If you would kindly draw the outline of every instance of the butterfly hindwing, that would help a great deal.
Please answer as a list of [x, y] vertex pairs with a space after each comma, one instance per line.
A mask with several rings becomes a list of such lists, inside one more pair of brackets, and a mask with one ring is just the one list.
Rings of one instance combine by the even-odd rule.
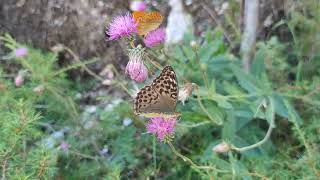
[[133, 17], [136, 22], [138, 23], [138, 27], [137, 27], [139, 36], [140, 35], [146, 35], [147, 33], [156, 29], [159, 27], [163, 20], [163, 16], [158, 12], [150, 12], [134, 11], [133, 13]]
[[[171, 66], [166, 66], [162, 71], [160, 75], [152, 82], [151, 87], [157, 91], [160, 95], [169, 96], [176, 104], [176, 101], [178, 93], [178, 86], [175, 73], [172, 68]], [[176, 105], [175, 103], [174, 106]]]
[[175, 109], [177, 100], [178, 92], [178, 86], [175, 73], [171, 66], [166, 66], [162, 71], [160, 75], [154, 80], [150, 86], [146, 86], [139, 91], [135, 100], [134, 109], [136, 114], [141, 114], [145, 116], [170, 116], [176, 115]]

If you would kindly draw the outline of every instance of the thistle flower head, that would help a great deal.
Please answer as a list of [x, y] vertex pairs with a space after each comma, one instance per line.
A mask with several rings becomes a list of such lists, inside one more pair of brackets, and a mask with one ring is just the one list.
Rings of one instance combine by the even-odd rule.
[[20, 70], [16, 76], [14, 80], [15, 86], [18, 87], [22, 86], [24, 82], [25, 78], [25, 76], [27, 72], [26, 70]]
[[228, 143], [224, 142], [223, 142], [219, 144], [215, 146], [214, 146], [212, 150], [216, 153], [222, 153], [229, 152], [231, 149], [230, 145]]
[[28, 49], [26, 48], [18, 48], [14, 50], [14, 53], [15, 57], [22, 57], [27, 55], [28, 53]]
[[148, 33], [144, 39], [144, 42], [146, 46], [150, 48], [160, 44], [164, 42], [166, 37], [166, 34], [164, 28], [159, 28], [157, 29], [152, 31]]
[[127, 14], [127, 15], [115, 17], [110, 24], [109, 28], [106, 32], [106, 34], [109, 36], [109, 40], [113, 40], [120, 39], [121, 37], [130, 36], [132, 33], [136, 33], [138, 24], [134, 21], [133, 17], [129, 14]]
[[139, 0], [133, 0], [135, 1], [131, 1], [130, 8], [132, 11], [145, 11], [145, 10], [147, 6], [146, 2]]
[[179, 91], [179, 95], [178, 100], [182, 102], [183, 106], [185, 102], [188, 98], [189, 98], [195, 88], [197, 88], [197, 85], [194, 83], [186, 83], [183, 88]]
[[69, 150], [70, 146], [67, 142], [63, 141], [62, 141], [60, 145], [60, 147], [64, 152], [65, 150], [65, 152]]
[[146, 127], [147, 128], [147, 132], [153, 134], [157, 136], [158, 140], [166, 142], [166, 141], [170, 141], [173, 138], [175, 126], [176, 124], [176, 118], [167, 118], [167, 119], [160, 117], [156, 117], [158, 118], [151, 118], [148, 123]]
[[128, 74], [132, 80], [133, 80], [140, 83], [145, 81], [147, 79], [148, 75], [148, 70], [143, 61], [144, 53], [144, 49], [142, 49], [139, 45], [137, 48], [130, 50], [129, 55], [129, 61], [126, 67], [126, 74]]

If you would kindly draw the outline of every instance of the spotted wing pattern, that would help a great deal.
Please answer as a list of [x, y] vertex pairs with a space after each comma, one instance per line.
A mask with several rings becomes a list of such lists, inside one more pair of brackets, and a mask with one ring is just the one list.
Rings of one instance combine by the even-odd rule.
[[153, 80], [152, 84], [141, 89], [138, 93], [134, 103], [134, 109], [135, 113], [139, 115], [139, 114], [143, 115], [147, 117], [166, 117], [177, 116], [175, 110], [178, 94], [178, 86], [175, 73], [171, 66], [166, 66], [161, 73], [157, 78]]

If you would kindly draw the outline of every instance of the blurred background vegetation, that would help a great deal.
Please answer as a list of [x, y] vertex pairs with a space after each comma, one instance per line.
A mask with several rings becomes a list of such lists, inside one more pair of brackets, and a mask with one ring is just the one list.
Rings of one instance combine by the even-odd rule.
[[[257, 24], [248, 24], [246, 20], [246, 0], [233, 0], [229, 1], [217, 0], [171, 0], [169, 5], [167, 1], [147, 0], [148, 10], [159, 10], [165, 18], [163, 26], [167, 25], [167, 20], [177, 3], [183, 3], [183, 15], [192, 17], [192, 26], [178, 43], [166, 45], [165, 51], [156, 49], [151, 52], [152, 59], [163, 65], [169, 64], [175, 69], [180, 87], [187, 82], [194, 82], [200, 86], [183, 106], [179, 101], [177, 110], [183, 114], [177, 125], [173, 143], [177, 151], [189, 158], [198, 165], [212, 168], [204, 169], [192, 165], [176, 156], [167, 144], [158, 142], [154, 137], [146, 133], [145, 126], [146, 119], [134, 115], [132, 107], [133, 100], [131, 96], [142, 86], [132, 82], [123, 73], [128, 60], [125, 43], [121, 41], [106, 41], [104, 34], [105, 28], [113, 17], [130, 11], [130, 1], [125, 0], [37, 1], [13, 0], [0, 2], [0, 64], [0, 178], [5, 179], [320, 179], [320, 112], [320, 50], [320, 2], [316, 0], [299, 1], [287, 0], [260, 0], [258, 5]], [[220, 154], [212, 151], [213, 146], [225, 141], [237, 147], [244, 147], [259, 142], [271, 128], [272, 132], [265, 143], [254, 149], [241, 152], [232, 151]], [[246, 26], [256, 26], [255, 43], [250, 47], [249, 70], [244, 67], [244, 55], [242, 47]], [[19, 57], [14, 55], [18, 48], [27, 48], [27, 55]]]

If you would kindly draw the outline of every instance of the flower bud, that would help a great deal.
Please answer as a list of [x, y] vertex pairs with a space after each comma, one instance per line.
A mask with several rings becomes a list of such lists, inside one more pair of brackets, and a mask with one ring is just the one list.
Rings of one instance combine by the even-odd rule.
[[44, 86], [43, 85], [39, 85], [33, 89], [33, 92], [37, 94], [41, 94], [44, 90]]
[[64, 50], [64, 46], [62, 44], [58, 44], [52, 47], [51, 48], [52, 51], [56, 53], [58, 53]]
[[142, 59], [144, 55], [143, 49], [135, 48], [137, 49], [133, 49], [129, 54], [129, 61], [126, 67], [126, 74], [128, 74], [132, 80], [133, 80], [140, 83], [145, 81], [147, 79], [148, 75], [148, 70], [144, 63]]
[[223, 142], [219, 144], [215, 146], [214, 146], [212, 150], [216, 153], [222, 153], [229, 152], [231, 149], [230, 145], [225, 142]]
[[28, 53], [28, 49], [26, 48], [18, 48], [16, 49], [15, 49], [14, 53], [16, 57], [23, 57], [27, 55]]
[[196, 41], [195, 40], [191, 40], [193, 41], [190, 41], [190, 45], [193, 50], [196, 51], [198, 49], [198, 45]]
[[16, 87], [18, 87], [22, 86], [22, 85], [24, 82], [24, 75], [21, 73], [20, 73], [15, 77], [14, 82]]
[[70, 146], [67, 142], [63, 141], [62, 141], [60, 145], [60, 147], [63, 151], [67, 152], [68, 151]]
[[133, 11], [145, 11], [145, 10], [147, 6], [146, 2], [138, 0], [133, 0], [135, 1], [131, 1], [130, 5], [130, 9]]

